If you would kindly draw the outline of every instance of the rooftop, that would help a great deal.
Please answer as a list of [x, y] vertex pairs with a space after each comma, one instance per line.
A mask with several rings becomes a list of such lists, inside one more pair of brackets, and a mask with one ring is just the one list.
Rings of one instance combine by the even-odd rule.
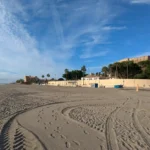
[[88, 75], [83, 78], [99, 78], [101, 76], [93, 75]]

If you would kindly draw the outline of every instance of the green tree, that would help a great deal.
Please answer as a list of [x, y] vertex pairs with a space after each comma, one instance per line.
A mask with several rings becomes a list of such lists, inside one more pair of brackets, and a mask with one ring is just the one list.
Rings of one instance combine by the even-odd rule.
[[141, 67], [137, 64], [133, 63], [135, 62], [130, 61], [128, 62], [118, 62], [110, 65], [108, 68], [111, 68], [111, 75], [112, 77], [123, 78], [127, 78], [128, 75], [128, 78], [133, 78], [138, 74], [142, 73]]
[[150, 65], [150, 61], [148, 60], [146, 61], [142, 61], [137, 64], [141, 67], [141, 68], [143, 71], [147, 68], [146, 67]]
[[46, 76], [42, 75], [42, 79], [43, 78]]
[[66, 74], [70, 71], [68, 69], [65, 69], [65, 74]]
[[136, 79], [147, 79], [149, 77], [144, 73], [140, 73], [142, 74], [138, 74], [133, 77]]
[[47, 75], [48, 79], [50, 76], [49, 72]]
[[36, 76], [35, 77], [35, 83], [39, 83], [40, 79]]
[[99, 72], [96, 72], [96, 76], [99, 76]]
[[142, 61], [138, 63], [138, 66], [140, 66], [142, 71], [141, 73], [136, 75], [135, 78], [142, 79], [150, 79], [150, 61], [148, 60], [146, 61]]
[[58, 81], [64, 81], [64, 79], [63, 78], [59, 78]]
[[150, 79], [150, 65], [149, 63], [146, 67], [145, 71], [144, 71], [148, 79]]
[[15, 82], [17, 83], [21, 83], [21, 84], [25, 81], [22, 79], [20, 79]]
[[81, 68], [82, 73], [83, 71], [83, 76], [85, 76], [86, 70], [86, 66], [84, 64]]
[[104, 66], [102, 69], [102, 71], [105, 77], [108, 75], [109, 71], [108, 67]]
[[80, 70], [71, 70], [73, 71], [68, 71], [67, 74], [65, 72], [62, 76], [62, 77], [67, 79], [68, 80], [74, 80], [81, 79], [82, 75], [83, 77], [83, 72]]
[[65, 74], [64, 79], [65, 77], [67, 81], [68, 79], [68, 75], [69, 71], [70, 70], [66, 69], [64, 70]]

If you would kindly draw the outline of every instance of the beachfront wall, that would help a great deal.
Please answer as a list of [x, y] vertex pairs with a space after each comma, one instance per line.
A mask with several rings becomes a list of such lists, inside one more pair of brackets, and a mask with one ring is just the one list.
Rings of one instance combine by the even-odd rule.
[[140, 79], [102, 79], [104, 80], [99, 79], [97, 80], [85, 80], [69, 81], [50, 81], [49, 80], [48, 85], [57, 86], [69, 86], [74, 87], [78, 86], [85, 87], [91, 87], [92, 84], [97, 83], [99, 87], [114, 87], [114, 85], [123, 85], [125, 87], [137, 87], [137, 85], [140, 87], [146, 88], [150, 88], [150, 80]]

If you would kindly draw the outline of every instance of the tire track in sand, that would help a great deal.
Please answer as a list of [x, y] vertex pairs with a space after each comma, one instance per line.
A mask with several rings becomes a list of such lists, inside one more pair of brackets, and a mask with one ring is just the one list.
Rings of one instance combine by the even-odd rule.
[[119, 150], [119, 148], [116, 136], [114, 124], [114, 119], [117, 112], [120, 111], [121, 108], [125, 105], [128, 100], [128, 98], [120, 107], [116, 107], [116, 108], [115, 110], [111, 112], [106, 121], [105, 134], [106, 139], [107, 147], [108, 150]]
[[31, 132], [19, 124], [17, 120], [16, 119], [17, 115], [8, 120], [8, 121], [4, 126], [1, 133], [0, 138], [0, 150], [24, 150], [35, 149], [46, 150], [46, 148], [36, 135], [35, 135]]
[[[106, 120], [105, 127], [105, 133], [107, 148], [109, 150], [119, 150], [119, 148], [116, 136], [114, 124], [115, 117], [117, 112], [120, 111], [121, 108], [126, 104], [129, 99], [128, 100], [128, 97], [126, 101], [122, 103], [120, 107], [116, 107], [116, 109], [110, 113]], [[68, 114], [69, 114], [70, 110], [75, 107], [78, 107], [78, 104], [77, 106], [67, 107], [62, 110], [62, 113], [63, 115], [68, 117], [69, 118], [70, 118]]]
[[142, 101], [138, 100], [138, 104], [137, 104], [136, 108], [133, 109], [133, 112], [132, 116], [133, 124], [136, 130], [141, 136], [146, 144], [150, 147], [150, 136], [146, 133], [141, 124], [139, 121], [137, 114], [138, 116], [138, 110], [140, 107], [141, 102]]

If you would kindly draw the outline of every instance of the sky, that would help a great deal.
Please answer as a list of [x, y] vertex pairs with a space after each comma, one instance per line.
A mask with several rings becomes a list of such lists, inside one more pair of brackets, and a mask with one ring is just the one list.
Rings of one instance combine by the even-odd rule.
[[0, 0], [0, 83], [14, 82], [17, 79], [23, 78], [26, 75], [38, 76], [39, 77], [48, 73], [53, 77], [59, 78], [63, 74], [65, 67], [71, 70], [76, 69], [80, 69], [82, 65], [86, 65], [88, 73], [95, 72], [100, 72], [102, 67], [109, 64], [117, 61], [121, 59], [139, 56], [150, 55], [150, 0]]

